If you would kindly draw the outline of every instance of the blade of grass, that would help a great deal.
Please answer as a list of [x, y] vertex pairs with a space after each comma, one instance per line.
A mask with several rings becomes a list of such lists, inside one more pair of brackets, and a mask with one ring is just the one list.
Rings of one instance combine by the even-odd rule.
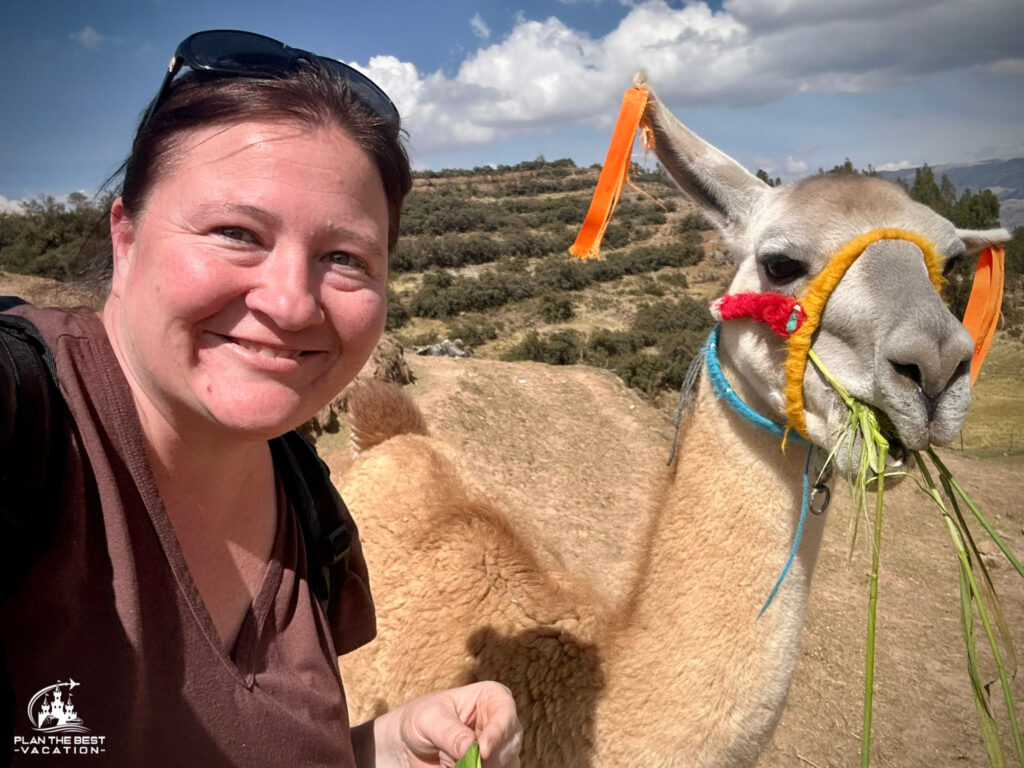
[[[872, 566], [869, 590], [868, 617], [865, 672], [865, 696], [861, 751], [861, 767], [866, 768], [870, 765], [870, 749], [872, 720], [876, 622], [881, 539], [884, 490], [884, 474], [877, 476], [877, 483], [872, 556]], [[874, 445], [877, 441], [879, 463], [884, 467], [888, 444], [877, 430], [861, 434], [867, 444], [869, 438]], [[868, 422], [862, 418], [861, 422], [863, 430]]]
[[475, 740], [468, 749], [465, 755], [456, 763], [455, 768], [481, 768], [481, 760], [479, 746]]
[[968, 660], [967, 665], [983, 740], [987, 751], [991, 768], [1005, 768], [1005, 759], [999, 741], [997, 727], [990, 708], [988, 691], [982, 683], [979, 669], [976, 640], [974, 634], [973, 609], [971, 599], [969, 582], [961, 562], [959, 568], [959, 580], [961, 600], [961, 627], [967, 651]]
[[979, 509], [970, 498], [962, 487], [955, 479], [945, 465], [939, 458], [933, 449], [929, 448], [928, 453], [941, 476], [947, 477], [951, 486], [967, 505], [981, 525], [1014, 567], [1020, 576], [1024, 577], [1024, 568]]
[[[971, 564], [955, 521], [943, 501], [940, 493], [919, 453], [915, 452], [919, 467], [928, 489], [928, 493], [937, 503], [950, 531], [960, 560], [962, 572], [970, 585], [971, 597], [981, 619], [997, 669], [1011, 727], [1011, 732], [1020, 767], [1024, 768], [1024, 749], [1005, 667], [993, 629], [972, 569]], [[985, 736], [985, 728], [983, 723], [982, 730]], [[986, 694], [985, 706], [988, 707]]]
[[1017, 660], [1016, 649], [1002, 610], [1002, 606], [997, 594], [987, 566], [982, 557], [955, 495], [950, 485], [948, 477], [940, 474], [940, 481], [946, 496], [954, 510], [960, 533], [969, 546], [969, 550], [983, 577], [979, 583], [986, 603], [994, 618], [1005, 655], [1010, 677], [1015, 677], [1017, 672]]

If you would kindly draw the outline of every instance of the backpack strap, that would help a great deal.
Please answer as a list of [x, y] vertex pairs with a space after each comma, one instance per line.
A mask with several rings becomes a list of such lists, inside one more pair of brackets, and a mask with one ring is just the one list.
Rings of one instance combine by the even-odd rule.
[[332, 586], [332, 576], [337, 575], [337, 566], [341, 563], [341, 574], [344, 575], [352, 543], [352, 533], [346, 521], [348, 514], [347, 507], [331, 481], [329, 468], [319, 457], [313, 446], [296, 432], [292, 431], [270, 441], [274, 464], [282, 480], [287, 498], [294, 509], [302, 530], [306, 550], [307, 576], [311, 588], [326, 613]]
[[[0, 595], [7, 594], [49, 546], [61, 513], [62, 472], [65, 446], [64, 431], [68, 420], [56, 376], [54, 358], [38, 330], [24, 317], [0, 312], [0, 533]], [[9, 297], [0, 297], [0, 311], [25, 302]]]
[[[51, 543], [61, 512], [60, 501], [65, 442], [63, 433], [68, 420], [56, 376], [54, 359], [51, 351], [33, 324], [21, 316], [5, 314], [5, 310], [25, 303], [14, 297], [0, 297], [0, 599], [9, 594]], [[5, 748], [0, 754], [0, 766], [10, 766], [14, 722], [15, 698], [9, 677], [4, 643], [0, 637], [0, 742]]]

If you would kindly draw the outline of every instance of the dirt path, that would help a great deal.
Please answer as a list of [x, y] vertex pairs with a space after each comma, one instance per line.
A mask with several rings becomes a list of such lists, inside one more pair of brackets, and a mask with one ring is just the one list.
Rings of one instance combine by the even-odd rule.
[[[616, 594], [658, 486], [673, 435], [670, 414], [649, 406], [611, 375], [585, 368], [409, 357], [419, 381], [410, 390], [424, 412], [434, 434], [450, 444], [463, 467], [527, 528], [542, 538], [570, 566]], [[885, 522], [880, 585], [873, 766], [986, 766], [967, 678], [959, 626], [956, 561], [943, 523], [914, 485], [904, 483], [891, 491]], [[870, 558], [863, 539], [849, 563], [848, 504], [843, 491], [833, 501], [804, 634], [802, 656], [788, 704], [771, 745], [760, 763], [762, 768], [851, 766], [859, 763], [867, 593]], [[1006, 460], [970, 460], [946, 451], [951, 469], [969, 488], [1017, 553], [1024, 551], [1024, 465]], [[1024, 644], [1024, 584], [1007, 565], [997, 564], [993, 572], [1013, 634]], [[345, 463], [339, 440], [322, 446], [338, 465]], [[1015, 704], [1024, 707], [1024, 683], [1015, 682]], [[997, 692], [995, 707], [1005, 723], [1004, 708]]]

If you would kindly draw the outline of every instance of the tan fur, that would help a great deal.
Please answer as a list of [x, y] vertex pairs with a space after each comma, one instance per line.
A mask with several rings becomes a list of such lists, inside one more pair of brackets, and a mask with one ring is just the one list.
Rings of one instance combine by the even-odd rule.
[[394, 383], [377, 378], [356, 380], [344, 393], [344, 409], [356, 416], [349, 419], [353, 451], [356, 455], [373, 447], [396, 435], [403, 434], [428, 435], [427, 427], [419, 408], [401, 392], [401, 387]]
[[[743, 732], [770, 733], [782, 704], [793, 665], [813, 554], [797, 563], [775, 610], [759, 622], [752, 621], [782, 561], [774, 556], [792, 537], [798, 489], [791, 481], [773, 493], [780, 474], [796, 477], [797, 455], [783, 456], [766, 468], [758, 453], [778, 454], [778, 444], [754, 434], [751, 449], [739, 444], [733, 455], [748, 481], [737, 485], [733, 470], [717, 463], [721, 429], [746, 431], [706, 392], [681, 444], [679, 474], [666, 478], [668, 502], [653, 517], [625, 599], [614, 606], [558, 567], [552, 557], [517, 534], [504, 515], [459, 477], [442, 444], [427, 437], [402, 434], [363, 454], [343, 479], [341, 489], [360, 524], [378, 603], [379, 639], [341, 661], [354, 720], [366, 719], [421, 693], [478, 679], [498, 679], [514, 690], [525, 727], [524, 766], [629, 765], [665, 753], [691, 756], [679, 765], [712, 765], [725, 751], [751, 763], [763, 746], [761, 738], [746, 738]], [[766, 656], [762, 671], [730, 680], [722, 670]], [[719, 516], [694, 515], [689, 509], [723, 509]], [[756, 542], [744, 535], [753, 525], [764, 531]], [[779, 631], [788, 636], [785, 644], [772, 639]], [[788, 606], [794, 601], [802, 605], [795, 616]]]
[[[513, 690], [525, 729], [522, 765], [537, 768], [648, 766], [754, 766], [781, 713], [797, 660], [810, 583], [825, 520], [810, 515], [794, 565], [768, 612], [757, 618], [792, 545], [800, 512], [801, 479], [808, 448], [795, 442], [782, 454], [778, 438], [751, 427], [714, 396], [705, 378], [699, 385], [696, 407], [684, 426], [675, 463], [653, 501], [649, 521], [621, 602], [611, 603], [522, 534], [456, 470], [441, 442], [420, 435], [397, 435], [364, 452], [342, 478], [341, 490], [360, 525], [378, 606], [379, 639], [340, 661], [355, 722], [423, 693], [483, 678], [500, 680]], [[648, 110], [659, 157], [670, 173], [718, 222], [739, 265], [732, 291], [770, 290], [759, 255], [783, 252], [806, 264], [808, 277], [820, 270], [837, 244], [877, 226], [900, 226], [925, 233], [945, 254], [964, 247], [952, 225], [877, 179], [814, 180], [773, 190], [688, 130], [652, 100]], [[909, 432], [929, 429], [918, 389], [890, 361], [917, 365], [924, 385], [932, 375], [950, 383], [937, 396], [950, 406], [933, 418], [944, 429], [957, 425], [968, 396], [960, 374], [950, 375], [973, 345], [941, 304], [912, 245], [897, 243], [868, 254], [834, 292], [815, 344], [847, 388], [877, 405]], [[782, 342], [760, 326], [740, 320], [723, 326], [719, 350], [731, 384], [764, 414], [782, 418]], [[817, 445], [832, 446], [843, 411], [813, 371], [804, 380], [810, 433]], [[399, 412], [407, 406], [370, 402], [353, 406], [355, 423], [363, 424], [358, 410]], [[778, 289], [799, 295], [802, 279]], [[865, 307], [882, 307], [887, 321], [871, 315]]]

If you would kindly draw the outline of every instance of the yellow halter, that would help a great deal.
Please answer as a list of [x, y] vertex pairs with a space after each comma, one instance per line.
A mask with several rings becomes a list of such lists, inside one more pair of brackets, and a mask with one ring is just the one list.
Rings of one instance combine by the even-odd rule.
[[942, 260], [931, 241], [921, 235], [911, 231], [895, 228], [880, 228], [856, 237], [833, 254], [825, 268], [813, 279], [799, 303], [806, 313], [806, 318], [799, 328], [789, 337], [787, 344], [787, 359], [785, 365], [786, 380], [785, 395], [789, 426], [807, 439], [803, 397], [803, 380], [813, 336], [819, 324], [822, 312], [829, 297], [853, 262], [871, 245], [882, 240], [904, 240], [915, 244], [921, 249], [931, 282], [939, 292], [945, 284], [941, 266]]

